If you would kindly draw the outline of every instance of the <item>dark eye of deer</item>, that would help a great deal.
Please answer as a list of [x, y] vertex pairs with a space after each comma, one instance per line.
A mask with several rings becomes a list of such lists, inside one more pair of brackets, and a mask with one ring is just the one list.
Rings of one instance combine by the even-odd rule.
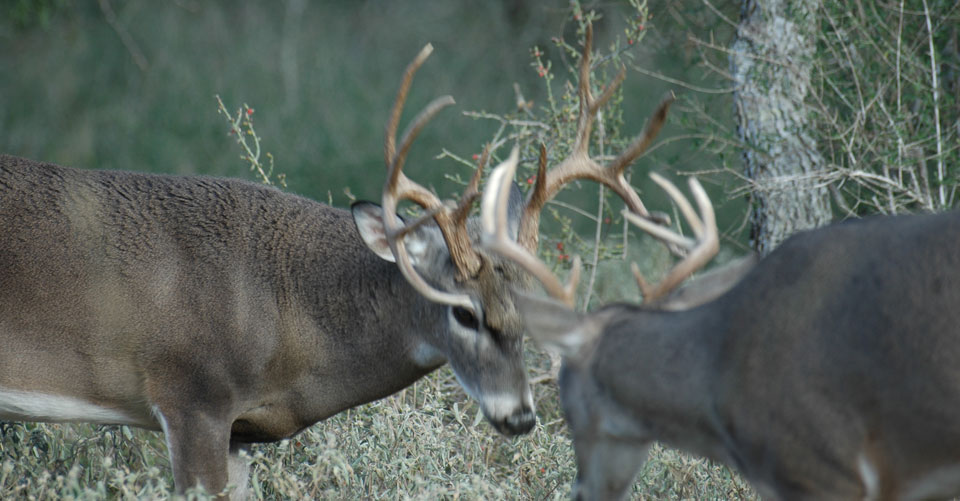
[[462, 307], [457, 306], [452, 309], [454, 318], [464, 327], [474, 330], [479, 330], [479, 323], [475, 315], [467, 309]]

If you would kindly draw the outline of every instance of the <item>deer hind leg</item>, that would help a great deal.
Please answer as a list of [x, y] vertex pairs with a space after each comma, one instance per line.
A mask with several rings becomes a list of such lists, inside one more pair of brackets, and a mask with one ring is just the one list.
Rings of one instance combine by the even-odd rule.
[[578, 466], [577, 484], [574, 488], [574, 500], [614, 500], [623, 499], [634, 482], [636, 474], [646, 460], [650, 443], [640, 443], [616, 437], [604, 437], [591, 440], [579, 440], [575, 438], [575, 449]]
[[188, 488], [201, 486], [210, 494], [222, 493], [230, 480], [228, 458], [231, 449], [230, 438], [230, 423], [209, 413], [195, 410], [172, 409], [155, 406], [154, 413], [164, 432], [174, 476], [176, 492], [183, 495]]

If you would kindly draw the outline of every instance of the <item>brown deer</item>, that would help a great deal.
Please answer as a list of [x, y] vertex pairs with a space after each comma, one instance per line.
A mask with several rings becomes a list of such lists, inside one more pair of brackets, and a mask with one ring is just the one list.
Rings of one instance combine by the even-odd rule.
[[[532, 252], [509, 239], [508, 189], [518, 162], [515, 153], [491, 174], [482, 200], [483, 247], [523, 266], [542, 282], [551, 299], [518, 291], [516, 300], [528, 331], [539, 345], [560, 352], [564, 360], [559, 379], [561, 404], [573, 439], [578, 469], [574, 498], [585, 500], [621, 499], [627, 494], [653, 440], [726, 463], [740, 471], [766, 500], [879, 500], [944, 498], [960, 494], [960, 219], [959, 213], [869, 218], [797, 234], [760, 262], [750, 260], [681, 289], [677, 286], [714, 256], [719, 244], [712, 204], [694, 178], [690, 181], [701, 216], [671, 183], [655, 176], [685, 216], [696, 239], [686, 238], [627, 212], [630, 220], [657, 238], [686, 249], [688, 255], [654, 287], [635, 271], [646, 304], [612, 304], [587, 314], [572, 310], [580, 263], [575, 264], [569, 283], [563, 285]], [[577, 152], [541, 177], [557, 183], [570, 164], [587, 169], [592, 162]], [[589, 89], [581, 72], [581, 125], [594, 120]], [[590, 127], [580, 128], [581, 142], [587, 139]]]
[[[447, 362], [496, 430], [509, 435], [529, 432], [535, 422], [534, 405], [522, 358], [522, 324], [507, 285], [523, 290], [533, 285], [528, 275], [512, 263], [477, 248], [478, 224], [469, 214], [479, 182], [479, 170], [455, 209], [404, 176], [401, 170], [412, 141], [436, 112], [453, 102], [448, 96], [435, 100], [415, 119], [399, 143], [394, 139], [411, 80], [432, 49], [428, 45], [407, 68], [387, 125], [385, 155], [388, 172], [381, 206], [357, 202], [349, 212], [261, 185], [235, 180], [76, 169], [0, 155], [0, 420], [114, 423], [164, 431], [178, 493], [200, 483], [208, 492], [223, 493], [228, 484], [245, 488], [247, 472], [237, 454], [251, 443], [279, 441], [345, 409], [391, 395]], [[408, 199], [424, 207], [427, 216], [408, 225], [396, 214], [398, 200]], [[519, 211], [509, 223], [518, 231]]]

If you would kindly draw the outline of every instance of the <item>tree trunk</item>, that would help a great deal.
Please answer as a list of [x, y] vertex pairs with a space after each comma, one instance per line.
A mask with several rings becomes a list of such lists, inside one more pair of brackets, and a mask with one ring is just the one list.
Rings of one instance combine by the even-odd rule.
[[742, 0], [740, 20], [731, 55], [731, 71], [737, 85], [734, 100], [739, 136], [746, 146], [744, 153], [745, 174], [753, 183], [753, 202], [751, 212], [751, 244], [762, 255], [767, 254], [792, 233], [826, 224], [832, 218], [826, 184], [817, 179], [823, 162], [812, 135], [808, 133], [808, 109], [804, 101], [809, 93], [810, 75], [815, 48], [817, 24], [816, 15], [820, 0]]

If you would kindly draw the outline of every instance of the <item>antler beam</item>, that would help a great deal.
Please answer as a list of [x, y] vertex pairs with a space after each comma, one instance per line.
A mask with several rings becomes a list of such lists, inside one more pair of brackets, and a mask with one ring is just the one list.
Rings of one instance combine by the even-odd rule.
[[562, 284], [545, 263], [541, 261], [525, 247], [512, 240], [507, 233], [507, 207], [510, 189], [518, 163], [518, 148], [514, 147], [508, 159], [498, 166], [491, 174], [481, 202], [482, 243], [485, 248], [517, 263], [529, 272], [542, 283], [547, 293], [572, 308], [574, 304], [576, 287], [579, 280], [581, 264], [579, 256], [575, 257], [569, 280], [566, 285]]
[[546, 170], [546, 149], [541, 146], [540, 170], [531, 196], [524, 210], [518, 241], [533, 253], [537, 250], [539, 220], [542, 209], [566, 184], [578, 179], [587, 179], [604, 184], [622, 198], [631, 212], [646, 217], [650, 216], [639, 197], [624, 176], [625, 169], [647, 150], [663, 126], [670, 106], [674, 99], [672, 93], [661, 101], [642, 133], [619, 155], [604, 167], [588, 155], [590, 135], [599, 110], [610, 98], [625, 78], [624, 67], [598, 98], [594, 98], [591, 92], [590, 73], [590, 63], [592, 48], [592, 26], [588, 24], [579, 71], [578, 93], [579, 99], [579, 112], [575, 142], [572, 152], [554, 168]]
[[[384, 151], [388, 174], [383, 190], [382, 207], [387, 239], [401, 272], [416, 290], [434, 302], [459, 306], [475, 311], [471, 298], [464, 294], [453, 294], [438, 290], [430, 285], [415, 270], [405, 246], [403, 236], [431, 219], [435, 221], [443, 235], [451, 257], [457, 270], [459, 279], [463, 280], [474, 275], [481, 266], [480, 257], [472, 247], [465, 225], [471, 205], [478, 195], [480, 168], [475, 174], [461, 200], [460, 207], [452, 208], [445, 204], [431, 191], [407, 178], [402, 171], [409, 149], [421, 130], [441, 109], [455, 103], [451, 96], [439, 97], [426, 106], [411, 123], [404, 133], [398, 151], [396, 143], [396, 134], [405, 101], [414, 75], [432, 51], [432, 46], [428, 43], [407, 67], [386, 127]], [[401, 225], [397, 216], [397, 205], [403, 198], [411, 201], [426, 209], [427, 215], [408, 225]]]
[[649, 177], [668, 193], [683, 214], [696, 238], [695, 241], [624, 210], [624, 215], [631, 223], [660, 240], [680, 246], [688, 251], [686, 257], [676, 264], [656, 286], [651, 286], [643, 277], [635, 263], [630, 266], [646, 303], [658, 300], [674, 289], [697, 270], [701, 268], [715, 256], [719, 249], [719, 234], [712, 204], [699, 181], [692, 176], [689, 180], [689, 185], [702, 216], [698, 216], [687, 199], [672, 182], [652, 172]]

